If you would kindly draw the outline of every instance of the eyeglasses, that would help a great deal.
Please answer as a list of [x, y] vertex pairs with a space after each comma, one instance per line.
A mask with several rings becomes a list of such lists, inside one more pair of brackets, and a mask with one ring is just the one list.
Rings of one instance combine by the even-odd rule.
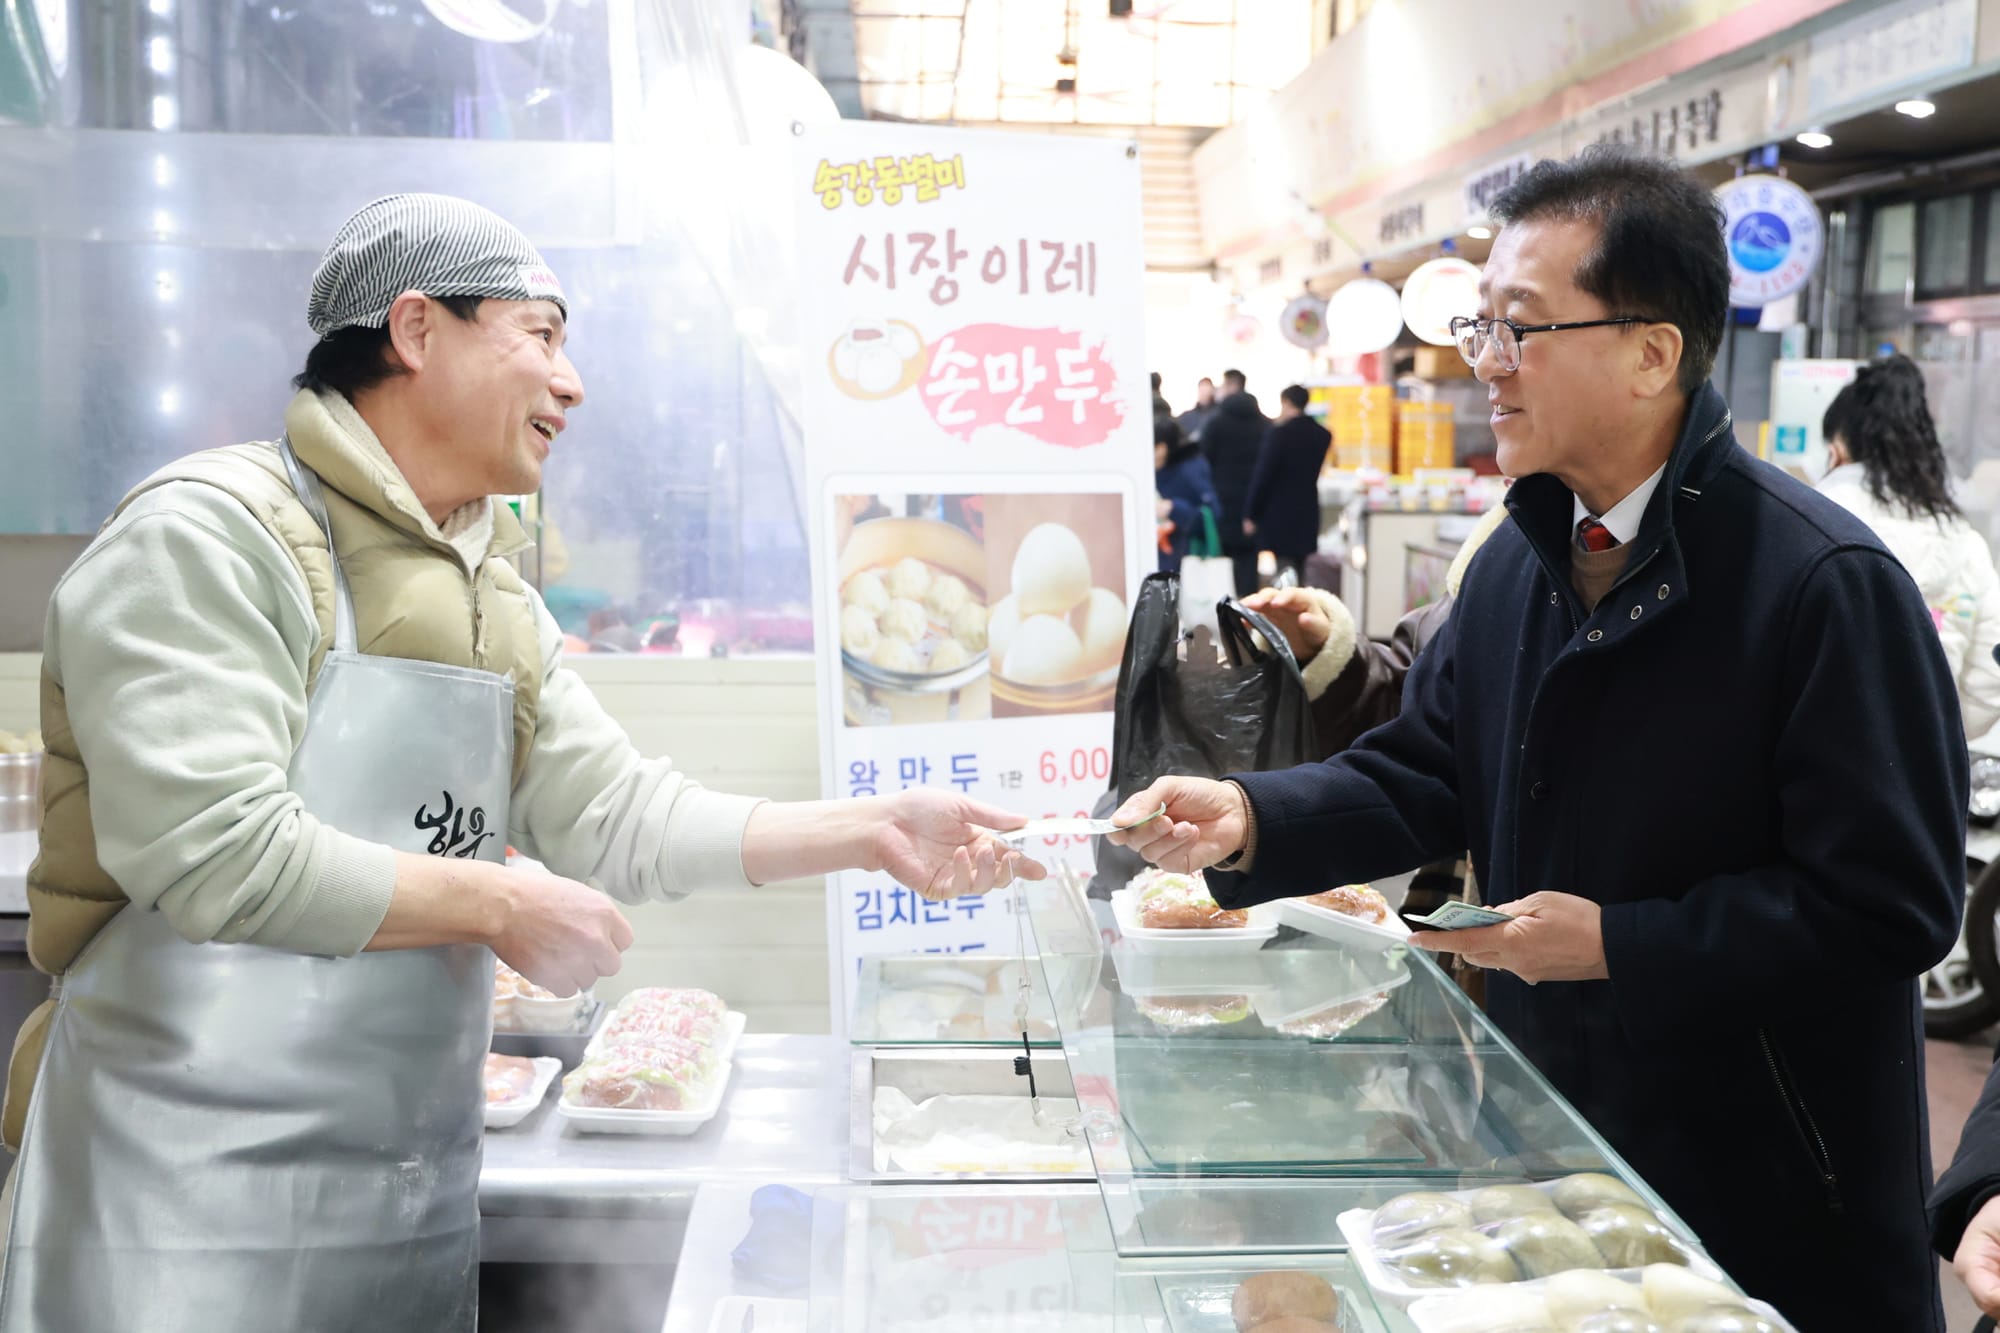
[[1450, 321], [1449, 328], [1466, 363], [1475, 367], [1490, 341], [1502, 369], [1509, 373], [1519, 369], [1521, 357], [1521, 340], [1530, 334], [1644, 323], [1648, 321], [1635, 317], [1623, 317], [1576, 322], [1523, 325], [1503, 317], [1486, 318], [1456, 317]]

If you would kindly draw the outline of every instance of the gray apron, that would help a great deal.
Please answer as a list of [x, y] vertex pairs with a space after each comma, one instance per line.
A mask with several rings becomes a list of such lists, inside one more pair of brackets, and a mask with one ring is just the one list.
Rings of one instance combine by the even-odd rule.
[[[113, 918], [63, 977], [12, 1183], [11, 1231], [0, 1283], [0, 1329], [8, 1333], [279, 1333], [436, 1333], [475, 1327], [484, 1057], [490, 1030], [493, 955], [476, 944], [321, 958], [245, 944], [187, 943], [157, 910], [126, 909]], [[336, 557], [337, 631], [311, 698], [306, 733], [289, 767], [290, 787], [311, 814], [346, 833], [405, 851], [503, 861], [511, 784], [512, 682], [492, 673], [358, 653], [351, 600]], [[294, 486], [332, 540], [318, 481], [284, 442]]]

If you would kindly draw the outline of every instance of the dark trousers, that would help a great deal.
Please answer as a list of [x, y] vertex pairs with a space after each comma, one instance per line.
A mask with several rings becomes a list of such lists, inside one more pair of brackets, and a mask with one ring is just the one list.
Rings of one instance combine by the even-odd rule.
[[1225, 552], [1232, 560], [1236, 590], [1238, 598], [1246, 597], [1258, 590], [1262, 585], [1258, 571], [1259, 550], [1255, 548], [1226, 547]]

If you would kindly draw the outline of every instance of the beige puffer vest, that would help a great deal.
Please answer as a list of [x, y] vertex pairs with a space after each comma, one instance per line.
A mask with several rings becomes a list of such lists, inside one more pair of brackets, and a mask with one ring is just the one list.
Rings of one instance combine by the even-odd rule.
[[[509, 676], [515, 685], [514, 778], [518, 782], [533, 744], [542, 669], [537, 626], [523, 582], [506, 559], [530, 545], [518, 521], [505, 506], [494, 505], [494, 533], [476, 576], [420, 508], [407, 482], [372, 437], [361, 438], [351, 406], [301, 392], [287, 410], [286, 424], [295, 452], [323, 479], [332, 530], [354, 601], [359, 648], [365, 653], [488, 670]], [[69, 723], [63, 690], [45, 670], [41, 682], [41, 716], [46, 755], [43, 772], [40, 854], [28, 876], [30, 959], [43, 972], [61, 974], [128, 900], [98, 862], [89, 806], [89, 779]], [[218, 487], [244, 504], [291, 555], [309, 591], [320, 633], [306, 680], [309, 694], [333, 637], [335, 599], [327, 539], [292, 489], [277, 447], [266, 441], [192, 454], [157, 473], [124, 497], [119, 514], [138, 497], [161, 486], [195, 484]], [[23, 1026], [15, 1045], [0, 1136], [16, 1147], [52, 1004], [44, 1004]]]

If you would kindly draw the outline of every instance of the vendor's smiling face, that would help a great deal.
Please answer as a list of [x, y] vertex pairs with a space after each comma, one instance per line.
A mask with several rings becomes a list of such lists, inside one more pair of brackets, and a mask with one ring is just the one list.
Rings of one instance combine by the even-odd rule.
[[[1548, 471], [1564, 477], [1581, 457], [1600, 449], [1619, 429], [1621, 405], [1631, 402], [1624, 366], [1633, 341], [1624, 325], [1528, 335], [1519, 342], [1519, 368], [1507, 371], [1492, 345], [1483, 352], [1474, 371], [1487, 388], [1500, 471], [1513, 479]], [[1574, 278], [1600, 235], [1595, 222], [1578, 220], [1536, 220], [1506, 226], [1495, 241], [1481, 280], [1481, 317], [1505, 317], [1523, 326], [1596, 320], [1613, 317], [1600, 300], [1579, 288]]]
[[581, 379], [565, 351], [567, 329], [563, 310], [550, 300], [482, 300], [471, 319], [462, 318], [442, 304], [413, 291], [398, 297], [389, 320], [396, 361], [408, 377], [403, 399], [426, 444], [421, 459], [402, 457], [399, 462], [421, 493], [450, 507], [487, 496], [529, 494], [540, 488], [543, 464], [567, 423], [567, 414], [585, 399]]
[[542, 466], [566, 424], [567, 412], [583, 402], [583, 384], [565, 352], [566, 323], [562, 310], [550, 301], [489, 300], [482, 302], [473, 321], [439, 320], [433, 380], [425, 395], [442, 410], [438, 420], [449, 430], [454, 457], [473, 477], [481, 494], [530, 494], [541, 485]]

